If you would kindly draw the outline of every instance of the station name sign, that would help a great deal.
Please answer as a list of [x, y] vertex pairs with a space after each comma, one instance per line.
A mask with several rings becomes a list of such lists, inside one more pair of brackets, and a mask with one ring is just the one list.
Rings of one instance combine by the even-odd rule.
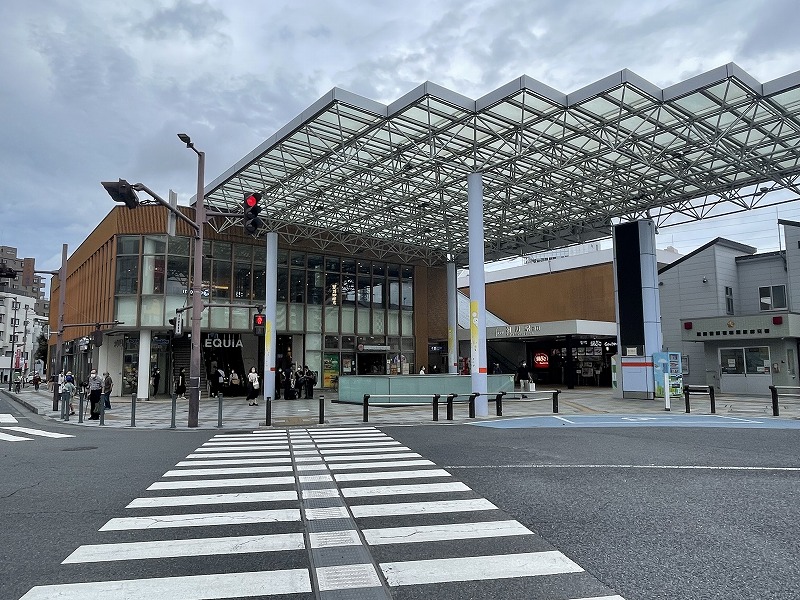
[[523, 324], [495, 327], [494, 337], [520, 337], [535, 334], [541, 331], [541, 326], [538, 324], [530, 323], [528, 324]]

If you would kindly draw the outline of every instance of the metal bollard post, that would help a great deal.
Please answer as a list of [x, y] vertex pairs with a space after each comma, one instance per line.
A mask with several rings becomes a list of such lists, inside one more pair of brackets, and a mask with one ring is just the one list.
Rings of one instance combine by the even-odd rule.
[[266, 407], [265, 426], [272, 426], [272, 397], [267, 395], [265, 403]]
[[476, 415], [475, 408], [475, 400], [479, 393], [471, 393], [469, 400], [469, 418], [474, 419]]
[[175, 430], [176, 426], [176, 422], [177, 400], [177, 393], [173, 392], [171, 398], [172, 402], [171, 415], [171, 423], [170, 428]]
[[325, 420], [325, 396], [320, 394], [319, 399], [319, 415], [318, 424], [324, 424]]
[[362, 418], [363, 422], [368, 422], [368, 412], [369, 400], [370, 396], [369, 394], [365, 394], [363, 398], [363, 416]]
[[454, 417], [453, 416], [453, 400], [458, 394], [449, 394], [447, 398], [446, 416], [447, 420], [452, 421]]
[[99, 425], [102, 426], [104, 425], [105, 402], [105, 401], [101, 394], [100, 406]]
[[769, 387], [771, 394], [772, 404], [773, 416], [779, 416], [778, 392], [777, 388], [773, 385], [770, 385]]
[[133, 392], [131, 396], [131, 427], [135, 427], [135, 423], [136, 401], [136, 392]]
[[559, 398], [560, 390], [555, 390], [554, 389], [552, 398], [553, 408], [553, 413], [556, 414], [559, 412]]
[[716, 414], [715, 395], [714, 387], [712, 386], [708, 386], [709, 392], [711, 410], [711, 414]]
[[217, 393], [218, 403], [218, 422], [217, 427], [222, 429], [223, 413], [223, 394], [220, 392]]
[[83, 393], [79, 393], [79, 409], [78, 414], [79, 418], [78, 422], [83, 424], [84, 418], [84, 400], [85, 398]]
[[688, 386], [684, 386], [685, 408], [685, 413], [690, 413], [690, 397], [689, 386], [687, 385]]
[[432, 407], [433, 411], [432, 420], [438, 422], [439, 418], [439, 402], [440, 394], [434, 394], [432, 400]]
[[502, 391], [497, 394], [496, 399], [496, 415], [498, 416], [502, 416], [503, 414], [503, 410], [502, 399], [506, 392]]

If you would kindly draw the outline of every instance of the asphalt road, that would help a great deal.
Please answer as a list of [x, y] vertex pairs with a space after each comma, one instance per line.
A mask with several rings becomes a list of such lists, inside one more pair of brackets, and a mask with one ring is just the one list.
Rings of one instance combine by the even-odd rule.
[[[800, 508], [795, 498], [800, 490], [800, 441], [792, 430], [657, 428], [573, 428], [501, 429], [440, 424], [436, 426], [382, 427], [384, 432], [435, 463], [534, 532], [627, 600], [682, 599], [796, 599], [800, 594], [799, 537]], [[107, 541], [97, 530], [126, 511], [124, 507], [215, 433], [211, 431], [134, 430], [68, 426], [23, 413], [0, 397], [0, 413], [14, 413], [21, 426], [74, 435], [68, 438], [37, 438], [23, 442], [0, 442], [0, 599], [17, 600], [34, 586], [64, 582], [66, 572], [80, 573], [87, 579], [115, 579], [115, 562], [67, 568], [60, 563], [79, 546]], [[391, 589], [393, 597], [416, 600], [435, 596], [440, 599], [487, 598], [479, 584], [452, 584]], [[192, 569], [222, 572], [259, 568], [259, 558], [239, 555], [195, 559]], [[131, 576], [167, 576], [190, 559], [172, 559], [161, 564], [146, 561]], [[270, 568], [297, 568], [306, 565], [305, 552], [270, 555]], [[526, 597], [518, 583], [511, 579], [492, 588], [492, 599]], [[252, 527], [221, 528], [220, 534], [245, 535]], [[118, 542], [126, 540], [125, 532], [103, 534]], [[483, 541], [490, 554], [492, 541]]]
[[800, 597], [800, 518], [800, 438], [791, 430], [669, 429], [491, 429], [480, 427], [432, 427], [382, 428], [387, 433], [438, 464], [545, 539], [628, 600], [752, 599], [793, 600]]

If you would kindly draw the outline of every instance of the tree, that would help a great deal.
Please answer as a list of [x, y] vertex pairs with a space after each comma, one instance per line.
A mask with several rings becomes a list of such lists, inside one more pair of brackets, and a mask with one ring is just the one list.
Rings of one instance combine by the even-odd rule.
[[37, 348], [34, 354], [34, 358], [38, 360], [42, 360], [47, 365], [47, 359], [49, 348], [48, 341], [48, 337], [41, 333], [37, 338]]

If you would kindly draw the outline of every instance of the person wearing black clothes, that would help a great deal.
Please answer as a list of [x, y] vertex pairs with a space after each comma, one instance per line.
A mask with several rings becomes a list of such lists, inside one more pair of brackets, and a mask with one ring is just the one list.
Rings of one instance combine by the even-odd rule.
[[304, 388], [305, 380], [304, 374], [302, 368], [298, 368], [295, 377], [295, 397], [300, 400], [301, 396], [301, 392]]
[[523, 398], [526, 398], [525, 392], [529, 390], [529, 385], [531, 377], [530, 371], [527, 366], [527, 362], [523, 360], [517, 370], [517, 378], [519, 381]]
[[313, 399], [314, 375], [306, 364], [304, 368], [304, 373], [305, 399]]
[[103, 382], [103, 381], [98, 375], [96, 370], [92, 368], [87, 384], [89, 395], [91, 409], [90, 410], [91, 415], [88, 419], [92, 420], [98, 420], [100, 417], [100, 406]]
[[185, 368], [181, 367], [179, 373], [177, 377], [177, 381], [175, 391], [177, 396], [181, 399], [185, 399], [186, 387], [186, 381]]
[[153, 387], [153, 396], [155, 397], [158, 393], [160, 381], [160, 370], [156, 367], [152, 375]]
[[278, 368], [275, 375], [275, 397], [277, 400], [281, 399], [281, 391], [283, 387], [283, 374], [282, 369]]

